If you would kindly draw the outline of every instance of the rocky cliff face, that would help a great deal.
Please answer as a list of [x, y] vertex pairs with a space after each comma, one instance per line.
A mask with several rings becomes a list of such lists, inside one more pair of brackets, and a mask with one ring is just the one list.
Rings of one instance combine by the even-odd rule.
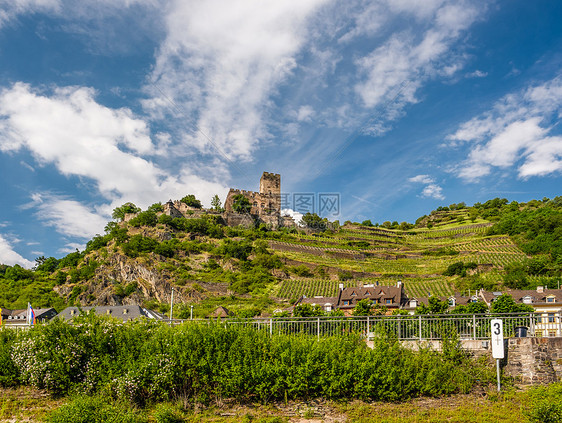
[[[146, 300], [155, 300], [161, 303], [169, 302], [171, 298], [172, 287], [168, 272], [157, 268], [158, 262], [146, 258], [132, 259], [119, 253], [115, 253], [104, 259], [102, 264], [95, 270], [95, 276], [87, 281], [71, 284], [62, 285], [55, 288], [59, 295], [67, 298], [71, 296], [73, 292], [82, 291], [76, 298], [81, 305], [116, 305], [139, 304]], [[198, 293], [182, 287], [174, 287], [174, 296], [177, 301], [184, 301]], [[132, 287], [129, 293], [127, 287]]]

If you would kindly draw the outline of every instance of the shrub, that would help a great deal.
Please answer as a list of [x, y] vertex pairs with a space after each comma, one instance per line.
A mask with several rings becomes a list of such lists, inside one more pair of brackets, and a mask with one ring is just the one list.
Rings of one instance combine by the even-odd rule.
[[302, 264], [302, 265], [292, 267], [290, 270], [296, 275], [303, 277], [311, 277], [314, 275], [313, 273], [306, 265]]
[[11, 354], [12, 346], [17, 337], [17, 332], [13, 330], [4, 329], [6, 330], [0, 330], [0, 386], [8, 387], [17, 385], [19, 382], [19, 371], [12, 359]]
[[166, 403], [162, 403], [157, 405], [153, 415], [157, 423], [182, 423], [186, 420], [182, 417], [180, 412], [173, 407]]
[[[425, 395], [435, 396], [468, 391], [482, 374], [474, 370], [479, 365], [449, 349], [446, 354], [427, 350], [411, 351], [384, 337], [377, 338], [372, 350], [356, 335], [316, 338], [314, 324], [300, 336], [275, 334], [241, 326], [190, 322], [186, 324], [172, 327], [151, 322], [135, 321], [118, 324], [88, 313], [78, 317], [73, 323], [58, 321], [31, 329], [13, 342], [12, 359], [24, 382], [60, 395], [75, 391], [89, 393], [92, 397], [79, 397], [50, 416], [50, 422], [66, 422], [71, 416], [80, 421], [143, 421], [144, 417], [129, 409], [125, 412], [119, 403], [108, 403], [94, 395], [103, 392], [142, 405], [150, 401], [160, 401], [180, 397], [205, 402], [215, 398], [231, 398], [247, 401], [267, 401], [321, 397], [331, 399], [398, 400]], [[171, 413], [163, 405], [160, 411], [162, 420]]]
[[99, 396], [92, 397], [82, 396], [78, 396], [73, 399], [48, 415], [46, 421], [49, 423], [104, 423], [108, 422], [139, 423], [144, 423], [148, 421], [141, 413], [131, 408], [129, 404], [119, 403], [114, 404]]
[[129, 220], [129, 225], [136, 227], [145, 226], [154, 227], [158, 221], [157, 215], [155, 211], [148, 210], [140, 213], [135, 217]]
[[554, 402], [551, 400], [542, 400], [537, 403], [533, 404], [532, 408], [528, 413], [529, 420], [534, 423], [558, 423], [562, 422], [562, 404], [559, 402]]

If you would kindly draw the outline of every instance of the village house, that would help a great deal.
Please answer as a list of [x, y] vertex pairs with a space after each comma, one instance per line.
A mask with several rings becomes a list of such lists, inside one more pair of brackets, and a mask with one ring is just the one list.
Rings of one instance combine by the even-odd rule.
[[[13, 310], [4, 308], [1, 308], [2, 325], [21, 325], [29, 323], [28, 320], [28, 309], [17, 309]], [[50, 320], [58, 314], [54, 308], [43, 308], [41, 309], [34, 309], [35, 319], [35, 323], [42, 323], [46, 322]]]
[[67, 307], [55, 317], [69, 320], [80, 315], [81, 313], [93, 310], [96, 315], [101, 316], [109, 316], [123, 321], [127, 321], [135, 319], [142, 318], [161, 320], [165, 320], [168, 318], [161, 313], [144, 308], [138, 305], [128, 305], [124, 306], [98, 306], [76, 307]]
[[339, 285], [338, 297], [301, 297], [295, 304], [295, 306], [302, 304], [319, 305], [326, 313], [337, 309], [343, 311], [345, 315], [351, 315], [357, 304], [362, 300], [369, 300], [372, 304], [387, 307], [389, 315], [394, 310], [402, 308], [407, 304], [402, 282], [400, 280], [395, 286], [385, 286], [376, 284], [365, 284], [362, 286], [344, 288], [343, 284]]
[[562, 289], [548, 289], [542, 286], [538, 286], [535, 290], [511, 290], [504, 292], [491, 292], [480, 290], [480, 297], [489, 307], [502, 294], [510, 294], [516, 303], [531, 305], [534, 309], [535, 313], [540, 313], [540, 318], [533, 321], [535, 336], [562, 337]]

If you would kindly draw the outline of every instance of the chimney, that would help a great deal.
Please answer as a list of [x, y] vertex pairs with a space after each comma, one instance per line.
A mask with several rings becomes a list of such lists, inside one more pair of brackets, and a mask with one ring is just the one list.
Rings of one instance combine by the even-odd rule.
[[344, 284], [342, 283], [339, 284], [339, 289], [342, 290], [344, 289]]
[[402, 286], [402, 281], [400, 280], [397, 281], [397, 286], [398, 288]]
[[538, 294], [539, 293], [543, 293], [544, 291], [544, 287], [542, 286], [537, 286], [536, 290]]

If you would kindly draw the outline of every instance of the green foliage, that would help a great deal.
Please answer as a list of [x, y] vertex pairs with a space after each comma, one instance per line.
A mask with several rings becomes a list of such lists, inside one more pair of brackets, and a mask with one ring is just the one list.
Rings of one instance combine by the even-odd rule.
[[313, 305], [306, 303], [301, 303], [294, 307], [293, 314], [294, 317], [315, 317], [324, 315], [324, 311], [320, 305]]
[[[46, 418], [47, 423], [104, 423], [108, 422], [139, 423], [144, 423], [148, 422], [147, 418], [126, 403], [114, 403], [106, 397], [101, 395], [92, 397], [88, 396], [78, 396], [74, 398], [68, 403], [63, 405], [58, 409], [50, 413]], [[161, 420], [171, 422], [173, 420]]]
[[[241, 401], [268, 401], [313, 398], [379, 400], [392, 401], [421, 396], [436, 396], [469, 391], [477, 379], [476, 363], [451, 353], [445, 354], [427, 350], [411, 351], [392, 341], [377, 339], [372, 349], [367, 347], [359, 337], [351, 336], [318, 339], [314, 336], [270, 335], [268, 331], [259, 331], [235, 325], [189, 323], [174, 327], [139, 321], [119, 324], [87, 314], [72, 324], [61, 321], [38, 327], [21, 334], [12, 344], [11, 351], [23, 383], [43, 388], [54, 394], [62, 395], [72, 392], [85, 392], [88, 397], [79, 397], [49, 417], [51, 422], [81, 421], [142, 421], [142, 417], [133, 408], [120, 406], [97, 393], [110, 393], [123, 401], [131, 401], [140, 405], [179, 397], [189, 401], [207, 402], [215, 398], [231, 398]], [[159, 422], [181, 416], [160, 405], [153, 417]]]
[[155, 203], [148, 207], [147, 211], [149, 211], [155, 213], [163, 212], [164, 210], [164, 208], [160, 202], [156, 203]]
[[555, 400], [539, 400], [539, 402], [532, 404], [531, 410], [527, 414], [527, 415], [531, 423], [558, 423], [562, 422], [562, 402]]
[[133, 236], [125, 243], [121, 247], [124, 253], [125, 254], [130, 257], [138, 257], [140, 254], [154, 251], [158, 245], [157, 241], [149, 237], [145, 237], [139, 234]]
[[467, 269], [477, 269], [477, 264], [473, 262], [464, 263], [461, 261], [449, 265], [447, 269], [443, 273], [444, 276], [451, 276], [458, 275], [462, 277], [466, 276], [467, 272]]
[[492, 303], [490, 308], [490, 312], [495, 313], [510, 313], [529, 312], [533, 312], [534, 310], [532, 306], [525, 304], [520, 304], [516, 303], [512, 296], [508, 294], [503, 294], [495, 299]]
[[13, 267], [7, 267], [4, 273], [4, 278], [9, 279], [14, 281], [29, 280], [33, 280], [35, 276], [33, 271], [26, 269], [16, 263]]
[[175, 253], [175, 248], [168, 242], [162, 242], [157, 245], [154, 249], [155, 253], [168, 258], [174, 257]]
[[459, 252], [451, 248], [443, 247], [442, 247], [432, 250], [423, 251], [422, 255], [435, 256], [454, 256], [459, 254]]
[[42, 256], [35, 259], [36, 264], [33, 271], [39, 272], [43, 272], [50, 273], [54, 272], [58, 268], [59, 260], [53, 257], [46, 258]]
[[189, 195], [184, 196], [180, 201], [187, 205], [188, 206], [199, 209], [203, 208], [201, 203], [193, 194], [189, 194]]
[[535, 204], [527, 203], [523, 209], [515, 208], [506, 208], [498, 212], [499, 220], [489, 231], [490, 234], [507, 234], [513, 237], [524, 252], [531, 255], [546, 254], [550, 257], [545, 270], [551, 274], [560, 274], [562, 262], [562, 209], [558, 206], [558, 202], [550, 202]]
[[558, 423], [562, 422], [562, 386], [559, 382], [548, 386], [535, 387], [534, 389], [529, 390], [527, 394], [526, 403], [530, 405], [525, 412], [526, 416], [531, 423]]
[[130, 214], [137, 213], [141, 212], [141, 209], [132, 203], [131, 202], [127, 202], [121, 206], [114, 209], [112, 213], [112, 217], [113, 219], [123, 221], [125, 217], [126, 214]]
[[186, 421], [182, 416], [180, 412], [176, 409], [168, 404], [164, 403], [157, 405], [153, 415], [157, 423], [182, 423]]
[[19, 370], [12, 359], [11, 354], [12, 345], [17, 339], [17, 331], [13, 330], [0, 330], [0, 386], [5, 387], [15, 386], [19, 384]]
[[362, 299], [357, 303], [352, 312], [354, 316], [365, 316], [372, 315], [372, 301], [367, 299]]
[[308, 266], [307, 266], [303, 264], [296, 266], [292, 266], [289, 270], [293, 273], [298, 276], [305, 277], [311, 277], [315, 274], [310, 270]]
[[361, 224], [362, 226], [366, 226], [370, 227], [374, 226], [372, 222], [370, 221], [372, 220], [364, 220]]
[[214, 210], [219, 212], [223, 210], [222, 207], [222, 203], [218, 195], [215, 194], [211, 200], [211, 205]]
[[300, 223], [308, 228], [315, 229], [322, 231], [325, 231], [327, 227], [327, 223], [328, 223], [327, 219], [323, 219], [315, 213], [311, 213], [307, 212], [309, 213], [304, 214]]
[[80, 251], [75, 251], [77, 252], [70, 253], [59, 261], [58, 267], [59, 269], [68, 268], [68, 267], [73, 268], [77, 267], [78, 263], [83, 259], [84, 255], [85, 254], [78, 252]]
[[149, 210], [147, 211], [141, 212], [136, 216], [128, 221], [128, 224], [134, 227], [138, 227], [143, 226], [153, 227], [157, 224], [158, 218], [155, 211]]
[[218, 254], [225, 257], [234, 258], [242, 260], [246, 260], [251, 253], [253, 248], [252, 244], [248, 241], [245, 240], [241, 241], [237, 241], [229, 239], [224, 239], [221, 243], [218, 248], [214, 251]]
[[448, 308], [448, 302], [446, 301], [439, 300], [439, 298], [435, 296], [431, 296], [428, 300], [428, 305], [423, 304], [423, 303], [416, 307], [415, 314], [443, 314], [447, 312]]
[[454, 314], [482, 314], [488, 312], [488, 308], [486, 304], [482, 301], [475, 301], [477, 302], [472, 302], [466, 305], [459, 305], [454, 308], [451, 313]]
[[238, 194], [233, 197], [233, 201], [232, 208], [235, 212], [240, 213], [249, 213], [251, 209], [252, 205], [251, 205], [249, 200], [243, 195], [242, 194]]
[[343, 281], [345, 281], [353, 279], [353, 273], [350, 271], [342, 271], [338, 273], [338, 280]]

